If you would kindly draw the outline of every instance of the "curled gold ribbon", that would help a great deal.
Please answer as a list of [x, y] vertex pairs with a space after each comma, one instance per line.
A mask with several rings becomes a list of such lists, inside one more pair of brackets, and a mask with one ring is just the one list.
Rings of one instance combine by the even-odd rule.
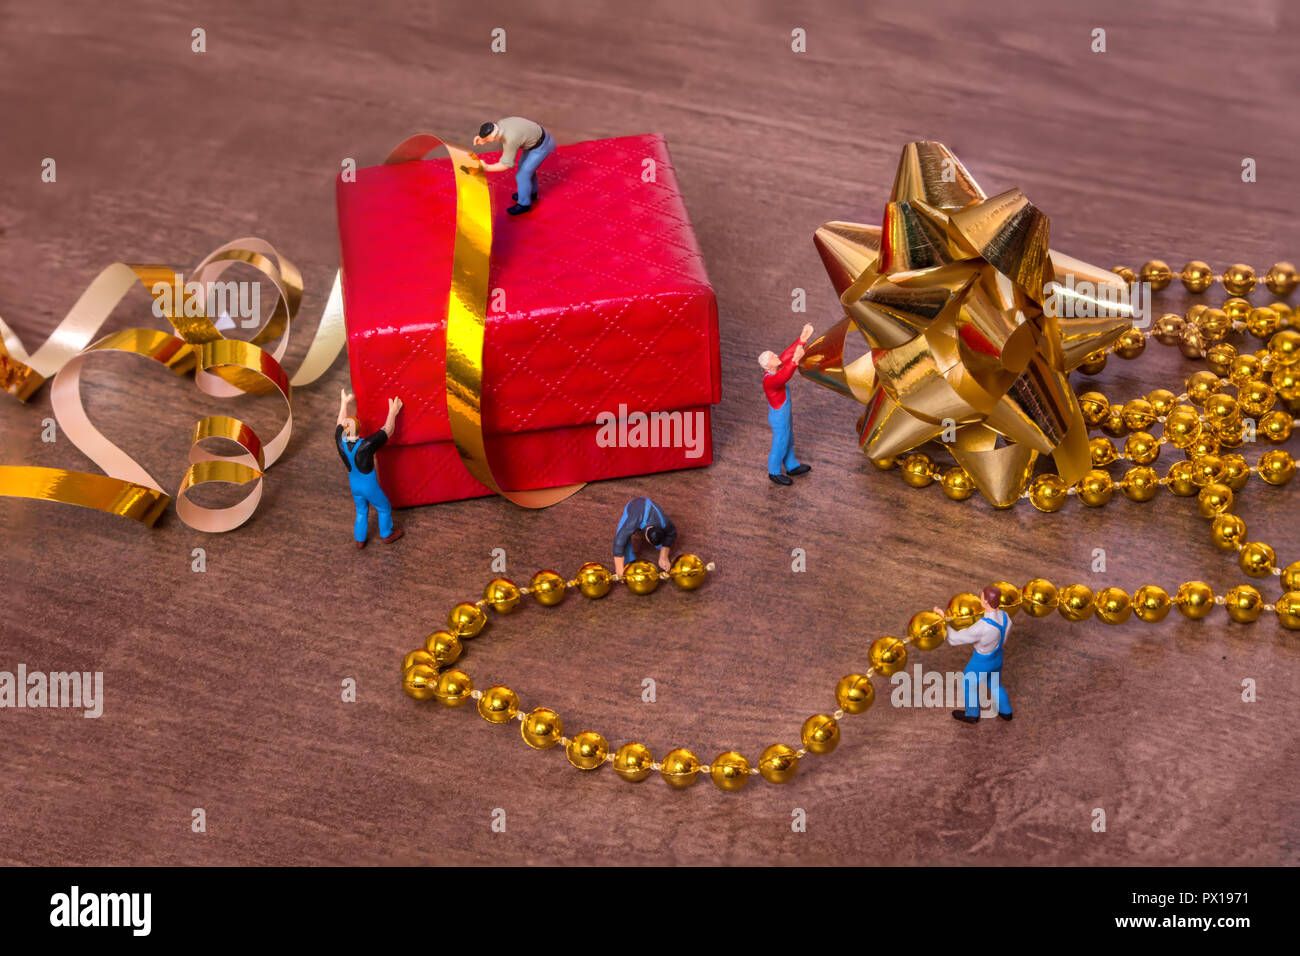
[[456, 186], [456, 228], [451, 281], [446, 313], [446, 336], [445, 387], [452, 438], [463, 465], [477, 481], [516, 504], [529, 508], [545, 508], [575, 494], [585, 483], [535, 490], [503, 490], [493, 473], [484, 438], [482, 408], [484, 380], [483, 354], [486, 326], [492, 231], [491, 203], [484, 171], [473, 152], [453, 145], [430, 133], [412, 134], [396, 146], [384, 162], [389, 163], [418, 161], [440, 146], [445, 146], [451, 158]]
[[[250, 341], [226, 338], [206, 314], [186, 315], [182, 300], [166, 313], [174, 332], [140, 327], [117, 331], [90, 342], [118, 304], [138, 281], [153, 294], [156, 283], [171, 287], [178, 273], [168, 266], [113, 263], [94, 279], [43, 345], [30, 357], [13, 331], [0, 319], [0, 386], [23, 402], [51, 378], [51, 406], [64, 436], [105, 472], [100, 474], [23, 466], [0, 466], [0, 495], [79, 505], [153, 525], [171, 500], [160, 484], [124, 450], [106, 438], [90, 421], [81, 399], [81, 371], [88, 357], [110, 351], [150, 358], [179, 376], [193, 372], [198, 389], [217, 398], [268, 392], [278, 392], [286, 406], [285, 422], [272, 440], [264, 444], [250, 425], [229, 416], [215, 415], [198, 420], [193, 430], [190, 461], [177, 490], [177, 514], [187, 525], [206, 532], [230, 531], [248, 520], [260, 501], [265, 470], [281, 456], [292, 433], [291, 387], [310, 384], [328, 369], [344, 345], [341, 285], [337, 275], [321, 320], [304, 361], [291, 380], [281, 365], [292, 323], [302, 300], [302, 278], [297, 268], [263, 240], [250, 236], [219, 247], [199, 263], [186, 280], [205, 289], [232, 265], [241, 263], [261, 271], [277, 291], [276, 305]], [[248, 495], [234, 506], [213, 509], [198, 505], [188, 497], [191, 489], [210, 482], [253, 486]], [[206, 447], [213, 439], [235, 444], [240, 451], [222, 455]]]

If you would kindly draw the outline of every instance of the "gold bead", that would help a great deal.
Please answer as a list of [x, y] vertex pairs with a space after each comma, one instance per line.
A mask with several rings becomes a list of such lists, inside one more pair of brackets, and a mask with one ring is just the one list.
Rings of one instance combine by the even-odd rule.
[[598, 599], [607, 595], [613, 587], [613, 576], [611, 571], [601, 564], [596, 562], [588, 562], [581, 566], [576, 576], [579, 589], [584, 596], [590, 599]]
[[992, 586], [997, 588], [1000, 593], [997, 607], [1012, 616], [1018, 612], [1023, 602], [1023, 597], [1019, 588], [1010, 582], [1000, 581], [994, 582]]
[[642, 595], [652, 593], [659, 586], [659, 568], [654, 564], [648, 561], [634, 561], [625, 567], [623, 579], [629, 590], [635, 594]]
[[1278, 332], [1270, 338], [1267, 348], [1268, 353], [1280, 366], [1290, 366], [1300, 361], [1300, 332], [1293, 329], [1285, 329]]
[[1059, 475], [1051, 473], [1045, 473], [1036, 477], [1031, 483], [1029, 489], [1030, 502], [1040, 511], [1049, 513], [1058, 511], [1063, 505], [1067, 499], [1069, 486]]
[[964, 500], [970, 498], [976, 489], [973, 479], [961, 466], [954, 466], [942, 472], [941, 487], [946, 496], [953, 500]]
[[703, 584], [707, 576], [707, 568], [705, 562], [695, 554], [681, 554], [674, 562], [669, 572], [671, 578], [678, 587], [684, 590], [694, 590]]
[[1157, 318], [1153, 325], [1152, 332], [1157, 341], [1166, 346], [1173, 346], [1178, 344], [1181, 340], [1183, 330], [1186, 324], [1183, 317], [1175, 313], [1166, 313]]
[[801, 728], [801, 739], [805, 748], [810, 752], [816, 754], [828, 754], [835, 750], [840, 741], [840, 732], [838, 724], [834, 717], [824, 714], [812, 716], [805, 721]]
[[1300, 369], [1293, 367], [1283, 367], [1274, 371], [1269, 379], [1278, 397], [1292, 406], [1294, 411], [1294, 404], [1300, 397]]
[[894, 674], [906, 665], [907, 653], [906, 645], [895, 637], [889, 636], [883, 636], [873, 641], [868, 652], [868, 658], [873, 668], [878, 672], [887, 676]]
[[1051, 582], [1041, 578], [1037, 578], [1028, 582], [1022, 590], [1023, 600], [1023, 606], [1030, 616], [1038, 618], [1044, 617], [1052, 613], [1058, 607], [1059, 599], [1057, 588]]
[[1206, 485], [1200, 492], [1198, 496], [1198, 509], [1201, 516], [1205, 518], [1212, 518], [1230, 509], [1233, 502], [1233, 495], [1231, 489], [1220, 483], [1215, 482]]
[[1233, 323], [1244, 322], [1252, 309], [1251, 303], [1245, 298], [1234, 296], [1225, 301], [1221, 309], [1230, 320], [1229, 327]]
[[1280, 410], [1273, 410], [1262, 416], [1257, 423], [1257, 435], [1262, 436], [1265, 441], [1275, 444], [1281, 444], [1289, 439], [1293, 430], [1293, 421], [1290, 415]]
[[510, 613], [518, 604], [521, 598], [520, 590], [513, 582], [505, 578], [496, 578], [487, 584], [484, 591], [484, 598], [495, 611], [502, 614]]
[[701, 763], [694, 753], [686, 749], [679, 748], [670, 751], [665, 757], [661, 764], [661, 774], [667, 783], [674, 788], [683, 789], [693, 785], [701, 769]]
[[530, 592], [540, 605], [553, 606], [561, 602], [565, 595], [567, 583], [563, 577], [551, 570], [541, 570], [534, 575], [529, 586]]
[[775, 744], [766, 748], [762, 753], [759, 760], [759, 772], [768, 782], [776, 784], [789, 782], [797, 775], [799, 759], [794, 750], [782, 744]]
[[1079, 365], [1078, 369], [1081, 373], [1089, 375], [1095, 375], [1101, 372], [1106, 367], [1107, 361], [1107, 355], [1105, 351], [1099, 350], [1088, 354]]
[[519, 704], [519, 698], [513, 690], [504, 686], [494, 686], [484, 691], [477, 704], [477, 709], [481, 717], [491, 723], [498, 724], [506, 723], [515, 718], [518, 712]]
[[1213, 281], [1213, 271], [1209, 265], [1203, 261], [1193, 260], [1185, 265], [1181, 273], [1180, 278], [1186, 289], [1193, 293], [1203, 292], [1210, 287]]
[[1187, 405], [1179, 405], [1168, 413], [1164, 426], [1164, 433], [1171, 443], [1180, 448], [1184, 448], [1192, 443], [1199, 437], [1202, 430], [1199, 414], [1194, 407]]
[[1156, 389], [1149, 393], [1146, 397], [1158, 417], [1167, 416], [1177, 405], [1177, 397], [1173, 392], [1166, 389]]
[[448, 630], [463, 641], [474, 637], [482, 631], [487, 622], [486, 615], [479, 606], [469, 603], [459, 603], [447, 614]]
[[1095, 601], [1093, 593], [1087, 586], [1080, 584], [1072, 584], [1061, 590], [1058, 607], [1059, 613], [1069, 621], [1076, 622], [1084, 620], [1091, 616], [1095, 607]]
[[1132, 604], [1134, 614], [1141, 620], [1148, 623], [1157, 623], [1163, 620], [1168, 614], [1171, 604], [1170, 597], [1164, 588], [1154, 585], [1144, 585], [1134, 593]]
[[835, 696], [839, 708], [851, 715], [861, 714], [870, 708], [874, 700], [874, 689], [869, 677], [859, 674], [850, 674], [841, 678], [836, 685]]
[[600, 734], [588, 731], [580, 733], [571, 739], [566, 748], [566, 755], [570, 763], [576, 768], [582, 770], [593, 770], [598, 768], [604, 763], [609, 752], [607, 741]]
[[1277, 486], [1285, 484], [1294, 476], [1296, 468], [1295, 461], [1292, 455], [1283, 449], [1277, 448], [1266, 451], [1258, 460], [1257, 467], [1260, 477], [1267, 483]]
[[1284, 628], [1294, 630], [1300, 629], [1300, 591], [1288, 591], [1275, 604], [1275, 609], [1279, 622]]
[[1244, 544], [1238, 556], [1240, 569], [1249, 576], [1256, 578], [1262, 578], [1271, 576], [1276, 560], [1276, 554], [1273, 548], [1264, 542], [1249, 542]]
[[1276, 397], [1272, 388], [1264, 382], [1253, 380], [1238, 383], [1238, 404], [1243, 414], [1258, 419], [1270, 410], [1275, 403]]
[[713, 782], [720, 790], [731, 791], [739, 790], [747, 784], [750, 776], [750, 765], [747, 759], [737, 751], [728, 751], [719, 755], [712, 761], [710, 775]]
[[1241, 544], [1246, 533], [1246, 526], [1244, 520], [1237, 516], [1226, 512], [1215, 517], [1211, 527], [1211, 538], [1216, 547], [1225, 551], [1234, 551]]
[[1127, 427], [1124, 421], [1121, 406], [1111, 406], [1109, 413], [1100, 426], [1101, 430], [1110, 435], [1118, 437], [1124, 435], [1127, 431]]
[[1182, 584], [1177, 591], [1174, 602], [1180, 612], [1184, 617], [1194, 620], [1204, 619], [1211, 612], [1214, 606], [1214, 597], [1213, 592], [1209, 585], [1200, 581], [1189, 581]]
[[1181, 353], [1188, 358], [1200, 358], [1210, 344], [1201, 330], [1197, 327], [1188, 326], [1184, 329], [1182, 337], [1178, 347]]
[[930, 485], [934, 479], [934, 471], [932, 463], [929, 457], [923, 453], [917, 453], [909, 454], [902, 462], [902, 470], [904, 481], [912, 487], [921, 488]]
[[1126, 360], [1134, 360], [1143, 354], [1146, 344], [1146, 337], [1142, 332], [1133, 328], [1124, 331], [1115, 341], [1113, 348], [1115, 354]]
[[416, 664], [421, 664], [436, 669], [439, 667], [438, 661], [430, 652], [423, 648], [420, 648], [409, 652], [403, 658], [401, 670], [403, 674]]
[[539, 750], [549, 749], [558, 744], [563, 734], [563, 727], [561, 719], [557, 713], [548, 708], [538, 707], [526, 715], [521, 722], [521, 734], [524, 740], [529, 746]]
[[1187, 398], [1193, 405], [1204, 406], [1211, 396], [1219, 392], [1220, 380], [1218, 376], [1208, 371], [1198, 371], [1189, 376], [1186, 385]]
[[451, 669], [440, 672], [434, 690], [434, 697], [442, 704], [449, 707], [459, 707], [470, 699], [473, 688], [472, 680], [465, 672], [455, 669]]
[[924, 651], [928, 651], [942, 644], [946, 638], [946, 625], [943, 616], [933, 611], [920, 611], [912, 617], [908, 625], [908, 640], [914, 646]]
[[1111, 499], [1114, 489], [1112, 479], [1107, 472], [1097, 469], [1093, 469], [1086, 473], [1084, 477], [1076, 484], [1077, 495], [1082, 503], [1090, 507], [1099, 507], [1104, 505]]
[[1122, 279], [1125, 284], [1132, 285], [1137, 279], [1137, 275], [1131, 268], [1124, 266], [1116, 266], [1110, 270]]
[[439, 666], [446, 666], [456, 661], [461, 655], [463, 648], [462, 642], [456, 635], [446, 631], [440, 630], [429, 635], [425, 642], [425, 648], [435, 659]]
[[1161, 260], [1150, 260], [1141, 267], [1139, 275], [1142, 281], [1148, 283], [1153, 291], [1162, 291], [1169, 285], [1172, 279], [1172, 274], [1169, 266]]
[[439, 672], [435, 668], [422, 664], [415, 664], [405, 670], [403, 674], [403, 690], [409, 696], [417, 700], [425, 700], [431, 698], [434, 694]]
[[1125, 424], [1131, 431], [1139, 431], [1149, 428], [1155, 421], [1155, 412], [1150, 403], [1144, 398], [1137, 398], [1129, 401], [1123, 407], [1123, 415]]
[[1209, 397], [1205, 404], [1206, 416], [1215, 421], [1229, 421], [1238, 417], [1241, 411], [1235, 398], [1229, 394], [1222, 392], [1217, 392]]
[[1126, 470], [1120, 485], [1122, 491], [1127, 498], [1133, 501], [1142, 502], [1151, 500], [1156, 494], [1160, 486], [1160, 480], [1157, 473], [1153, 468], [1146, 466], [1136, 466]]
[[1123, 589], [1116, 587], [1107, 587], [1097, 593], [1095, 600], [1095, 608], [1097, 617], [1105, 623], [1113, 625], [1121, 624], [1128, 620], [1132, 613], [1133, 608], [1129, 594]]
[[1125, 444], [1126, 455], [1138, 465], [1147, 465], [1157, 460], [1160, 454], [1160, 442], [1148, 432], [1142, 431], [1136, 431], [1127, 438]]
[[1089, 452], [1092, 465], [1096, 468], [1104, 467], [1114, 462], [1118, 455], [1115, 445], [1109, 437], [1099, 436], [1089, 440]]
[[1224, 605], [1229, 617], [1237, 623], [1251, 623], [1257, 620], [1262, 612], [1264, 603], [1263, 598], [1259, 590], [1249, 584], [1241, 584], [1230, 589], [1225, 596]]
[[650, 750], [642, 744], [634, 742], [629, 742], [621, 746], [615, 754], [613, 765], [616, 774], [622, 778], [631, 782], [640, 782], [647, 778], [653, 771], [653, 759]]
[[1195, 475], [1193, 462], [1188, 460], [1173, 462], [1166, 474], [1166, 482], [1171, 493], [1183, 497], [1187, 497], [1198, 494], [1200, 490], [1194, 479]]
[[1244, 264], [1234, 264], [1225, 269], [1221, 280], [1226, 291], [1233, 295], [1242, 296], [1249, 295], [1255, 287], [1257, 280], [1253, 268]]
[[1281, 326], [1281, 316], [1271, 307], [1253, 308], [1247, 317], [1246, 324], [1247, 329], [1252, 336], [1261, 340], [1265, 340], [1271, 337]]
[[1108, 400], [1100, 392], [1090, 391], [1078, 395], [1078, 402], [1086, 423], [1091, 427], [1096, 427], [1109, 416], [1110, 408]]
[[1296, 267], [1289, 262], [1278, 262], [1271, 266], [1265, 276], [1264, 281], [1266, 286], [1272, 294], [1281, 297], [1285, 297], [1295, 290], [1300, 281], [1300, 277], [1297, 273]]
[[983, 606], [981, 602], [981, 596], [967, 591], [956, 595], [951, 599], [947, 608], [947, 617], [955, 629], [964, 629], [971, 626], [983, 616]]
[[1232, 363], [1238, 356], [1235, 347], [1228, 343], [1220, 342], [1209, 347], [1206, 351], [1205, 359], [1208, 369], [1218, 376], [1225, 376], [1229, 373]]
[[873, 458], [869, 459], [874, 466], [879, 470], [884, 471], [893, 470], [898, 464], [896, 457], [882, 457], [880, 458]]

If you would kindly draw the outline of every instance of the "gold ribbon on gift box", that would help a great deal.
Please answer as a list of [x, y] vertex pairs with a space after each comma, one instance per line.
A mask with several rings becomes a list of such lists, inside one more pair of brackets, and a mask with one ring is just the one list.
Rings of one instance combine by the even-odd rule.
[[[891, 459], [947, 434], [949, 451], [992, 505], [1011, 506], [1025, 488], [1039, 454], [1051, 454], [1063, 479], [1074, 483], [1090, 468], [1087, 429], [1067, 374], [1133, 324], [1133, 313], [1117, 275], [1048, 249], [1049, 221], [1017, 188], [988, 198], [954, 154], [939, 142], [913, 142], [903, 152], [882, 227], [831, 221], [816, 231], [815, 242], [845, 311], [845, 318], [807, 348], [801, 372], [867, 406], [858, 423], [860, 447], [874, 461]], [[856, 327], [869, 349], [855, 360], [846, 358], [846, 337]]]
[[[174, 331], [138, 327], [115, 332], [91, 342], [117, 305], [139, 282], [158, 299], [178, 284], [176, 270], [165, 266], [116, 263], [105, 268], [91, 283], [43, 345], [30, 356], [9, 326], [0, 319], [0, 387], [26, 402], [47, 379], [51, 379], [51, 404], [62, 433], [103, 471], [104, 475], [33, 466], [0, 466], [0, 494], [79, 505], [153, 525], [172, 498], [144, 468], [91, 424], [81, 399], [81, 370], [91, 356], [115, 352], [151, 359], [179, 376], [193, 372], [196, 387], [215, 398], [273, 392], [284, 400], [287, 415], [279, 432], [265, 444], [247, 423], [225, 415], [209, 415], [194, 424], [189, 462], [176, 493], [178, 516], [191, 527], [208, 532], [228, 531], [246, 522], [259, 504], [265, 470], [281, 456], [292, 434], [291, 390], [316, 380], [333, 362], [345, 343], [341, 289], [337, 275], [317, 332], [297, 373], [291, 378], [280, 365], [303, 293], [300, 272], [265, 241], [250, 236], [219, 247], [198, 264], [184, 283], [205, 290], [232, 266], [240, 262], [259, 270], [278, 292], [275, 307], [250, 341], [226, 338], [208, 315], [186, 315], [184, 294], [178, 294], [165, 313]], [[225, 508], [206, 508], [189, 499], [191, 489], [211, 482], [254, 486], [241, 502]], [[235, 443], [241, 451], [220, 455], [208, 447], [213, 438]]]
[[[92, 425], [81, 401], [81, 370], [88, 356], [106, 352], [123, 352], [152, 359], [177, 374], [193, 373], [198, 389], [217, 398], [275, 391], [286, 403], [286, 419], [279, 433], [265, 445], [246, 423], [226, 415], [207, 416], [194, 425], [189, 463], [176, 494], [178, 515], [190, 526], [208, 532], [228, 531], [246, 522], [259, 504], [265, 470], [282, 455], [292, 432], [291, 388], [310, 384], [328, 369], [344, 345], [345, 333], [341, 283], [337, 273], [317, 333], [298, 372], [291, 379], [280, 365], [303, 292], [299, 271], [267, 243], [251, 236], [220, 247], [200, 262], [187, 279], [205, 289], [230, 266], [241, 262], [260, 270], [278, 291], [275, 309], [250, 341], [226, 338], [207, 315], [186, 315], [182, 295], [166, 313], [175, 333], [141, 327], [113, 333], [90, 343], [113, 310], [138, 281], [154, 295], [157, 283], [170, 290], [176, 280], [176, 271], [164, 266], [114, 263], [97, 276], [43, 346], [30, 356], [12, 330], [0, 318], [0, 387], [24, 403], [51, 377], [51, 403], [63, 434], [105, 472], [98, 474], [31, 466], [0, 466], [0, 494], [79, 505], [153, 525], [172, 499], [145, 469]], [[482, 428], [483, 362], [492, 233], [491, 205], [485, 174], [473, 153], [428, 133], [411, 135], [391, 151], [385, 163], [415, 162], [444, 145], [452, 159], [457, 199], [453, 268], [446, 311], [446, 394], [453, 441], [468, 472], [481, 483], [522, 507], [544, 508], [576, 493], [584, 484], [529, 491], [504, 491], [493, 473]], [[212, 482], [255, 486], [239, 504], [219, 509], [200, 507], [187, 496], [192, 488]], [[205, 446], [212, 439], [225, 439], [241, 447], [238, 453], [220, 456]]]

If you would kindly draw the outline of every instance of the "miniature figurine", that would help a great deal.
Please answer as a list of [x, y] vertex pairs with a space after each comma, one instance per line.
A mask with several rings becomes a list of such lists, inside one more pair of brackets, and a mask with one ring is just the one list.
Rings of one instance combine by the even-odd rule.
[[[980, 689], [996, 687], [998, 716], [1004, 720], [1011, 721], [1013, 714], [1007, 693], [1001, 682], [1004, 643], [1011, 626], [1010, 615], [999, 607], [1001, 593], [996, 586], [984, 588], [980, 599], [985, 615], [968, 628], [958, 630], [948, 627], [947, 640], [952, 645], [973, 644], [974, 649], [964, 672], [963, 687], [964, 710], [952, 710], [952, 716], [963, 723], [978, 723], [980, 716]], [[935, 611], [941, 615], [945, 612], [936, 606]]]
[[336, 444], [341, 457], [348, 470], [351, 490], [356, 506], [354, 536], [357, 549], [364, 549], [368, 535], [369, 509], [372, 505], [376, 510], [381, 540], [389, 544], [403, 536], [404, 530], [394, 527], [391, 506], [378, 481], [374, 459], [375, 454], [394, 433], [398, 414], [402, 407], [401, 399], [389, 398], [388, 417], [382, 429], [363, 439], [358, 440], [359, 421], [348, 413], [348, 407], [354, 396], [343, 389], [336, 431]]
[[793, 452], [792, 411], [788, 383], [804, 354], [804, 347], [813, 334], [813, 326], [806, 324], [799, 338], [778, 356], [769, 350], [758, 355], [758, 362], [765, 371], [763, 387], [769, 405], [768, 420], [773, 434], [768, 461], [768, 475], [771, 481], [779, 485], [788, 486], [792, 484], [791, 476], [803, 475], [810, 471], [810, 465], [800, 463]]
[[475, 145], [502, 143], [502, 152], [498, 161], [491, 163], [480, 163], [484, 172], [499, 172], [515, 167], [517, 159], [515, 204], [505, 210], [513, 217], [529, 212], [539, 197], [537, 171], [539, 166], [556, 148], [555, 140], [540, 124], [521, 117], [513, 116], [501, 119], [494, 123], [483, 123], [474, 141]]
[[628, 501], [621, 515], [613, 543], [615, 574], [621, 577], [626, 564], [636, 560], [634, 541], [637, 533], [642, 532], [647, 543], [658, 550], [658, 565], [665, 573], [671, 569], [670, 550], [676, 539], [676, 530], [674, 525], [651, 499], [644, 497], [635, 497]]

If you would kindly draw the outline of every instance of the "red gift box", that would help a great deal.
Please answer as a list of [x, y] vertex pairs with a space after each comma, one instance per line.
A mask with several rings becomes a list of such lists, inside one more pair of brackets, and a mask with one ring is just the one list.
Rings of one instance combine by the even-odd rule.
[[[721, 399], [716, 304], [662, 135], [641, 135], [560, 146], [540, 165], [537, 207], [521, 218], [505, 214], [515, 188], [514, 171], [487, 174], [493, 209], [493, 241], [484, 350], [483, 429], [494, 477], [509, 492], [711, 464], [710, 406]], [[337, 186], [341, 270], [352, 384], [365, 434], [383, 424], [390, 396], [404, 401], [394, 438], [377, 456], [380, 479], [394, 506], [409, 506], [492, 494], [463, 465], [451, 440], [445, 390], [446, 317], [456, 219], [456, 193], [450, 159], [443, 159], [367, 167]]]

